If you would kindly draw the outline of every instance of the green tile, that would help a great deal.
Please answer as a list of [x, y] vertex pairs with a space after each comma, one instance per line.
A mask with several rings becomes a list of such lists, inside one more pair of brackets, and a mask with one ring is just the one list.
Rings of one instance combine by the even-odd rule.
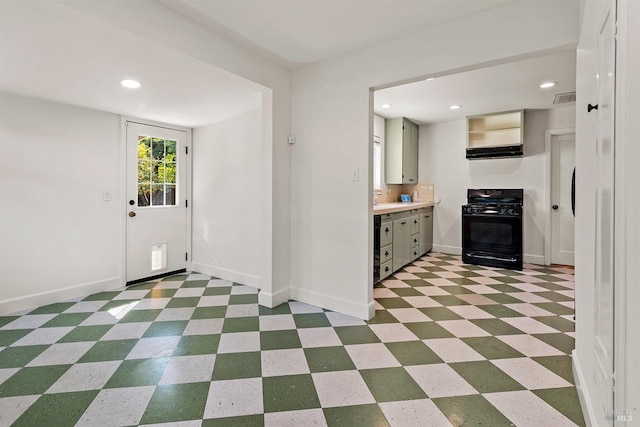
[[112, 325], [94, 325], [90, 326], [79, 326], [75, 328], [69, 333], [62, 338], [62, 339], [57, 342], [61, 343], [78, 342], [93, 341], [97, 341], [109, 330], [114, 326]]
[[85, 320], [93, 314], [88, 312], [86, 313], [74, 313], [60, 314], [44, 324], [40, 327], [54, 327], [77, 326]]
[[413, 288], [392, 288], [391, 290], [397, 295], [400, 297], [417, 296], [424, 296], [424, 294]]
[[223, 380], [261, 377], [261, 359], [260, 352], [247, 352], [245, 353], [240, 353], [218, 354], [215, 361], [212, 380]]
[[500, 319], [470, 319], [470, 321], [479, 327], [493, 335], [497, 336], [502, 335], [512, 335], [523, 334], [523, 331], [507, 323]]
[[102, 292], [94, 294], [91, 295], [83, 299], [83, 301], [96, 301], [107, 300], [111, 300], [122, 292], [118, 291], [113, 291], [111, 292]]
[[0, 385], [0, 398], [12, 396], [37, 395], [42, 394], [62, 376], [72, 365], [52, 365], [54, 366], [32, 367], [25, 367], [17, 372]]
[[[464, 285], [477, 285], [477, 282], [469, 278], [465, 277], [459, 278], [448, 278], [446, 279], [461, 286]], [[452, 294], [468, 293], [472, 292], [458, 286], [458, 290], [452, 290], [453, 286], [444, 286], [440, 287], [446, 290]]]
[[130, 310], [118, 323], [125, 323], [148, 322], [153, 322], [158, 316], [162, 311], [161, 309], [150, 309], [146, 310]]
[[489, 337], [478, 337], [462, 338], [463, 341], [487, 359], [500, 359], [509, 358], [526, 357], [521, 353], [514, 349], [499, 339], [493, 336]]
[[177, 298], [173, 297], [165, 307], [166, 308], [189, 308], [196, 307], [201, 297], [189, 297]]
[[[433, 273], [429, 272], [417, 272], [412, 274], [422, 279], [434, 279], [441, 278], [441, 277]], [[431, 271], [431, 267], [426, 267], [429, 268]]]
[[2, 327], [6, 325], [19, 318], [21, 316], [0, 316], [0, 327]]
[[202, 288], [207, 287], [209, 281], [207, 280], [189, 280], [184, 282], [181, 286], [181, 288]]
[[367, 322], [369, 324], [395, 323], [399, 323], [398, 320], [387, 311], [385, 310], [376, 310], [375, 313], [374, 317]]
[[390, 426], [383, 413], [377, 404], [347, 406], [332, 408], [324, 408], [323, 410], [328, 427], [342, 427], [346, 426], [353, 427], [372, 427], [370, 426], [381, 427]]
[[348, 370], [352, 370], [357, 369], [343, 346], [336, 346], [334, 347], [304, 348], [305, 356], [311, 372], [324, 372]]
[[32, 311], [28, 313], [29, 315], [42, 314], [50, 314], [61, 313], [76, 304], [73, 302], [68, 302], [66, 303], [56, 303], [44, 306], [37, 308]]
[[[477, 306], [481, 309], [494, 316], [499, 318], [510, 317], [520, 317], [524, 316], [520, 313], [505, 306], [501, 304], [497, 304], [493, 305], [483, 305]], [[489, 295], [483, 295], [487, 297]]]
[[259, 319], [258, 315], [253, 317], [226, 318], [225, 318], [222, 331], [223, 333], [246, 332], [255, 331], [259, 331]]
[[546, 334], [533, 334], [531, 335], [563, 352], [568, 355], [570, 354], [575, 347], [575, 339], [572, 337], [563, 333], [550, 333]]
[[112, 388], [157, 385], [161, 378], [168, 362], [170, 358], [155, 358], [151, 359], [144, 359], [124, 360], [103, 388]]
[[108, 311], [114, 309], [123, 307], [130, 304], [139, 301], [137, 300], [111, 300], [101, 307], [99, 311]]
[[442, 359], [436, 354], [425, 344], [421, 341], [409, 341], [407, 342], [400, 342], [386, 343], [385, 345], [398, 361], [404, 366], [443, 363]]
[[[485, 277], [475, 271], [456, 271], [455, 273], [462, 276], [467, 278], [480, 277]], [[477, 282], [472, 283], [475, 284], [477, 284]]]
[[294, 375], [270, 377], [266, 377], [262, 379], [264, 408], [264, 413], [319, 408], [320, 404], [312, 378], [309, 373], [304, 375]]
[[180, 336], [186, 327], [189, 322], [185, 320], [183, 321], [165, 321], [153, 322], [145, 332], [143, 336], [145, 338], [151, 337], [172, 336]]
[[460, 396], [439, 398], [431, 399], [445, 416], [454, 426], [475, 427], [498, 427], [502, 426], [507, 427], [513, 427], [513, 424], [499, 411], [484, 398], [480, 395], [468, 395], [466, 396]]
[[146, 298], [172, 298], [175, 294], [177, 291], [177, 289], [168, 289], [156, 288], [152, 288], [149, 292], [145, 297]]
[[561, 332], [571, 332], [575, 331], [575, 323], [571, 321], [561, 317], [557, 316], [548, 316], [546, 317], [536, 317], [535, 320], [545, 324]]
[[193, 315], [191, 316], [191, 320], [219, 318], [224, 318], [226, 314], [227, 306], [213, 306], [211, 307], [199, 307], [195, 308]]
[[220, 335], [216, 334], [210, 335], [202, 335], [182, 336], [179, 341], [174, 351], [173, 356], [201, 355], [206, 354], [214, 354], [217, 352], [220, 339]]
[[[538, 283], [534, 283], [538, 286], [541, 286], [551, 290], [553, 290], [568, 289], [552, 283], [548, 283], [549, 282], [563, 282], [567, 280], [562, 278], [561, 278], [553, 276], [554, 275], [537, 275], [536, 278], [543, 280], [547, 283], [542, 282]], [[553, 273], [555, 272], [551, 271], [549, 272]], [[553, 285], [548, 287], [547, 285]]]
[[17, 329], [13, 330], [0, 330], [0, 347], [7, 347], [33, 331], [33, 329]]
[[266, 307], [261, 305], [259, 307], [259, 315], [274, 315], [287, 314], [291, 314], [291, 312], [290, 307], [288, 303], [283, 303], [273, 308]]
[[186, 281], [186, 279], [190, 276], [187, 274], [177, 274], [169, 276], [163, 278], [161, 281]]
[[[495, 285], [491, 285], [491, 289], [492, 288], [501, 292], [506, 293], [511, 293], [522, 292], [522, 290], [518, 288], [505, 283], [506, 284]], [[492, 277], [492, 279], [495, 279], [499, 281], [503, 281], [511, 278], [503, 277]], [[518, 283], [523, 283], [519, 281], [518, 281]]]
[[503, 269], [498, 269], [500, 270], [495, 270], [496, 272], [502, 274], [506, 276], [520, 276], [522, 275], [522, 271], [517, 270]]
[[431, 319], [435, 321], [450, 320], [458, 320], [463, 318], [456, 313], [445, 307], [429, 307], [427, 308], [420, 308], [419, 310], [425, 314]]
[[548, 303], [532, 303], [536, 306], [557, 315], [570, 315], [574, 314], [574, 309], [565, 306], [557, 303], [550, 302]]
[[129, 353], [137, 343], [139, 341], [135, 339], [127, 339], [125, 340], [120, 340], [100, 341], [95, 344], [79, 359], [79, 363], [98, 362], [116, 360], [124, 360]]
[[[492, 275], [492, 279], [494, 279], [506, 285], [513, 284], [518, 284], [523, 283], [523, 281], [512, 277], [506, 276], [497, 276], [493, 277]], [[515, 291], [505, 290], [502, 292], [513, 292]], [[510, 286], [509, 286], [509, 288], [514, 288]], [[500, 285], [495, 285], [498, 286], [502, 286]]]
[[297, 328], [307, 328], [328, 327], [332, 326], [324, 313], [307, 313], [303, 314], [293, 314], [295, 324]]
[[[424, 278], [419, 278], [421, 279], [407, 279], [401, 280], [408, 285], [413, 288], [416, 287], [422, 287], [430, 285], [422, 279]], [[398, 289], [410, 289], [408, 288], [388, 288], [394, 291]], [[435, 276], [433, 277], [439, 277], [437, 276], [433, 275]]]
[[[522, 300], [516, 298], [509, 295], [500, 293], [501, 294], [484, 294], [486, 297], [500, 304], [505, 304], [522, 303]], [[495, 288], [495, 285], [490, 286]]]
[[449, 366], [453, 369], [480, 393], [488, 393], [509, 391], [524, 390], [525, 388], [511, 377], [505, 373], [489, 361], [475, 361], [471, 362], [449, 363]]
[[334, 328], [343, 345], [374, 343], [380, 343], [379, 339], [368, 326], [364, 325], [360, 326], [347, 326]]
[[244, 416], [221, 418], [211, 419], [207, 419], [202, 421], [202, 427], [264, 427], [264, 414], [257, 414], [253, 415]]
[[156, 282], [143, 282], [145, 283], [141, 283], [132, 285], [127, 285], [127, 289], [125, 290], [146, 290], [154, 288], [158, 283]]
[[399, 297], [397, 298], [377, 298], [376, 301], [382, 306], [386, 309], [401, 308], [412, 308], [413, 306], [401, 298]]
[[532, 390], [532, 392], [572, 421], [579, 426], [586, 426], [581, 408], [577, 392], [575, 387], [568, 387], [566, 388], [543, 389], [537, 390]]
[[32, 345], [30, 346], [25, 346], [9, 347], [1, 351], [0, 352], [0, 368], [9, 368], [24, 367], [50, 346], [46, 345]]
[[546, 291], [548, 292], [535, 292], [534, 294], [551, 301], [558, 302], [574, 301], [572, 300], [574, 299], [570, 297], [563, 294], [551, 291]]
[[212, 287], [206, 288], [204, 292], [203, 291], [203, 296], [213, 296], [226, 295], [230, 295], [232, 287], [231, 289], [230, 285], [229, 287]]
[[261, 331], [260, 334], [261, 350], [268, 350], [283, 349], [298, 348], [302, 347], [297, 330], [279, 330], [277, 331]]
[[100, 390], [91, 390], [89, 391], [49, 394], [43, 395], [18, 418], [12, 426], [16, 427], [50, 426], [72, 426], [77, 422], [97, 395]]
[[411, 331], [420, 339], [448, 338], [455, 336], [435, 322], [417, 322], [415, 323], [409, 323], [403, 324]]
[[470, 305], [468, 303], [452, 295], [434, 295], [436, 296], [431, 296], [432, 299], [441, 304], [445, 306]]
[[241, 304], [254, 304], [258, 303], [258, 294], [249, 294], [241, 295], [243, 294], [239, 295], [231, 295], [230, 298], [229, 303], [230, 305]]
[[369, 369], [359, 371], [361, 375], [375, 399], [378, 403], [382, 402], [421, 399], [428, 398], [422, 389], [405, 370], [402, 366], [391, 368]]
[[567, 355], [557, 356], [533, 357], [532, 359], [543, 366], [556, 374], [572, 384], [574, 384], [573, 369], [572, 361], [571, 356]]
[[142, 424], [168, 423], [181, 421], [202, 419], [203, 417], [210, 384], [209, 382], [162, 385], [157, 386], [140, 422]]

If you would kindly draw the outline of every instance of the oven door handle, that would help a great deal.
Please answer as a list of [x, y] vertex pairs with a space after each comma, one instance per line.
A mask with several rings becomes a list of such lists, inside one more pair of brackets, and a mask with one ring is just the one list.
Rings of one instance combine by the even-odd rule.
[[479, 255], [468, 253], [467, 254], [468, 257], [485, 259], [489, 259], [502, 261], [509, 262], [515, 262], [518, 260], [515, 258], [503, 258], [486, 255]]
[[493, 214], [469, 214], [465, 213], [464, 212], [463, 217], [474, 218], [474, 217], [493, 218], [519, 218], [522, 216], [518, 214], [519, 215], [499, 214], [501, 215]]

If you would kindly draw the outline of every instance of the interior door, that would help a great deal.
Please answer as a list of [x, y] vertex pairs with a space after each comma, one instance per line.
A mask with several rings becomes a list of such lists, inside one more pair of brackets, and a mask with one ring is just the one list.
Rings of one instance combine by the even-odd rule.
[[126, 126], [127, 174], [126, 277], [127, 284], [145, 279], [179, 271], [186, 269], [186, 255], [187, 211], [186, 206], [187, 184], [186, 175], [187, 163], [186, 132], [127, 121]]
[[595, 293], [594, 309], [595, 321], [594, 352], [596, 364], [595, 370], [596, 394], [591, 401], [601, 403], [600, 413], [606, 413], [614, 407], [613, 397], [614, 349], [614, 153], [614, 129], [615, 59], [615, 38], [614, 34], [615, 22], [615, 2], [611, 2], [612, 6], [603, 20], [599, 37], [598, 107], [597, 111], [598, 132], [596, 145], [597, 155], [596, 220], [595, 263]]
[[574, 218], [572, 208], [571, 192], [573, 172], [575, 167], [575, 134], [567, 134], [565, 135], [553, 135], [551, 143], [551, 200], [552, 204], [551, 217], [551, 260], [552, 264], [574, 265]]

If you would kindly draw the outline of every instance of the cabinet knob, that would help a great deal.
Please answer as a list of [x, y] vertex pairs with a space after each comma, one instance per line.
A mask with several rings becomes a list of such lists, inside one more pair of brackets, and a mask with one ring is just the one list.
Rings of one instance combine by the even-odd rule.
[[385, 251], [385, 256], [388, 256], [389, 254], [389, 252], [387, 251]]
[[417, 224], [417, 220], [414, 220], [414, 224]]
[[389, 266], [385, 267], [385, 272], [388, 272], [389, 271], [389, 267], [387, 267]]
[[389, 228], [387, 228], [386, 227], [385, 232], [389, 232]]
[[406, 225], [406, 221], [404, 221], [400, 224], [402, 225]]

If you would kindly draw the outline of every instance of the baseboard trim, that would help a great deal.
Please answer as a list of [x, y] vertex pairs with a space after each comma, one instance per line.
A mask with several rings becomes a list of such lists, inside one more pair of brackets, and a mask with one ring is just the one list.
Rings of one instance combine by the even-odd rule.
[[462, 248], [460, 247], [455, 246], [439, 245], [434, 244], [432, 250], [434, 252], [438, 252], [451, 255], [461, 255], [462, 253]]
[[588, 390], [584, 387], [585, 383], [584, 378], [578, 359], [575, 348], [572, 352], [572, 365], [574, 380], [579, 400], [586, 426], [589, 427], [596, 426], [594, 412], [588, 394]]
[[371, 319], [372, 315], [373, 302], [364, 305], [351, 301], [304, 289], [293, 287], [291, 290], [291, 299], [348, 315], [365, 320]]
[[541, 265], [545, 265], [545, 262], [544, 255], [523, 254], [523, 261], [526, 263]]
[[290, 295], [290, 291], [289, 287], [278, 291], [274, 293], [268, 292], [264, 290], [261, 290], [258, 295], [258, 301], [259, 305], [264, 306], [270, 308], [274, 308], [283, 303], [288, 302]]
[[191, 264], [191, 271], [209, 275], [222, 279], [230, 281], [260, 289], [262, 286], [262, 279], [258, 276], [251, 275], [233, 270], [209, 265], [193, 261]]
[[99, 292], [121, 288], [124, 289], [122, 281], [120, 277], [113, 277], [105, 279], [66, 287], [49, 291], [37, 293], [0, 301], [0, 315], [4, 315], [23, 311], [54, 303], [71, 300], [75, 298], [84, 297]]

